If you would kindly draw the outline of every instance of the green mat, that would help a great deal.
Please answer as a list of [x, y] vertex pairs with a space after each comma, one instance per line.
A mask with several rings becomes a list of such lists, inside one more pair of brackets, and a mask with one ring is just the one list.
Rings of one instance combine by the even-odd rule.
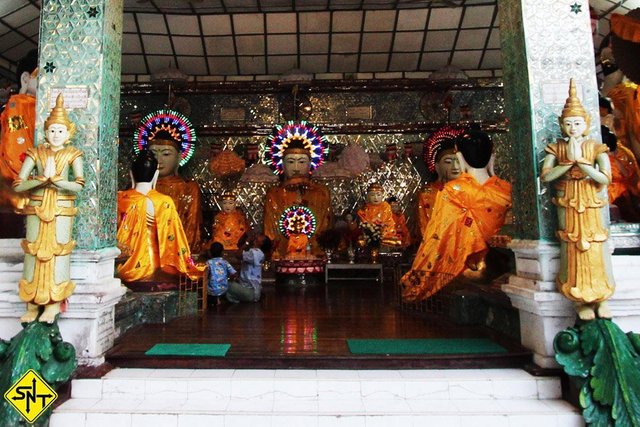
[[157, 344], [144, 353], [145, 355], [156, 356], [184, 356], [207, 357], [224, 357], [231, 346], [230, 344], [188, 344], [190, 343], [174, 344], [163, 343], [161, 344]]
[[350, 351], [354, 354], [405, 354], [436, 354], [440, 355], [445, 354], [465, 354], [488, 353], [505, 353], [506, 349], [490, 340], [481, 338], [482, 339], [347, 339], [347, 343]]

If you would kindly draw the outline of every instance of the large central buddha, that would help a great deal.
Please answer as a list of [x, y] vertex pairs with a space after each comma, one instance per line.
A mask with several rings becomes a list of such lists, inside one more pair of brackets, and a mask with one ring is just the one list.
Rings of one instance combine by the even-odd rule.
[[272, 137], [264, 159], [282, 179], [280, 184], [268, 190], [264, 208], [264, 233], [274, 241], [274, 257], [281, 258], [286, 254], [288, 242], [281, 232], [279, 224], [281, 216], [287, 208], [295, 205], [308, 207], [316, 218], [316, 231], [309, 241], [312, 255], [321, 253], [316, 237], [331, 226], [332, 219], [330, 193], [328, 188], [324, 185], [311, 181], [311, 174], [324, 160], [327, 153], [327, 142], [315, 129], [303, 123], [301, 124], [290, 124], [282, 128], [278, 128], [278, 132]]

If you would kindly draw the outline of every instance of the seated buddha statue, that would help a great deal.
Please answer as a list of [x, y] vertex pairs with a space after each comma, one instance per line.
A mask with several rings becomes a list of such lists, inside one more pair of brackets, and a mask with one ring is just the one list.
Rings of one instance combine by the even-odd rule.
[[231, 192], [225, 192], [221, 198], [221, 211], [216, 214], [213, 221], [212, 230], [212, 242], [220, 242], [223, 246], [225, 250], [238, 250], [237, 244], [241, 236], [251, 229], [245, 214], [237, 207], [235, 194]]
[[373, 183], [368, 187], [365, 205], [357, 211], [357, 215], [361, 223], [367, 223], [381, 229], [381, 244], [391, 246], [399, 246], [400, 242], [396, 233], [396, 226], [391, 208], [384, 198], [384, 189], [379, 183]]
[[177, 125], [162, 122], [149, 132], [148, 145], [149, 150], [155, 155], [158, 162], [159, 177], [157, 181], [156, 190], [161, 193], [170, 196], [174, 202], [181, 221], [191, 249], [196, 252], [201, 250], [201, 226], [202, 222], [201, 201], [201, 193], [196, 181], [186, 180], [178, 174], [179, 167], [184, 165], [189, 158], [185, 153]]
[[295, 219], [293, 226], [294, 230], [289, 234], [288, 238], [286, 255], [286, 259], [306, 259], [308, 255], [307, 252], [309, 241], [308, 236], [303, 232], [304, 226], [302, 219]]
[[428, 222], [431, 218], [437, 194], [443, 189], [445, 183], [458, 177], [462, 171], [457, 157], [455, 151], [455, 138], [461, 134], [463, 130], [446, 126], [430, 134], [424, 144], [424, 157], [428, 170], [433, 178], [424, 187], [418, 195], [418, 207], [417, 211], [418, 225], [418, 234], [421, 240], [426, 230]]
[[446, 183], [436, 197], [433, 214], [427, 225], [423, 240], [418, 250], [410, 271], [402, 277], [401, 282], [403, 299], [408, 302], [416, 302], [426, 299], [447, 285], [467, 268], [477, 270], [489, 248], [487, 242], [504, 224], [507, 212], [511, 205], [511, 185], [492, 174], [493, 152], [493, 143], [486, 133], [469, 129], [456, 139], [457, 155], [463, 171], [459, 177]]
[[198, 276], [199, 272], [193, 263], [188, 241], [174, 203], [170, 197], [159, 192], [154, 189], [158, 176], [158, 162], [153, 154], [147, 150], [142, 150], [133, 162], [131, 172], [134, 188], [118, 192], [118, 228], [117, 235], [118, 245], [128, 258], [118, 269], [119, 277], [126, 282], [174, 280], [179, 273]]
[[279, 185], [272, 187], [267, 191], [264, 209], [264, 234], [272, 240], [274, 245], [273, 258], [277, 259], [286, 256], [288, 241], [281, 233], [279, 227], [280, 218], [286, 209], [294, 205], [304, 206], [311, 210], [316, 220], [316, 226], [315, 233], [309, 239], [312, 255], [322, 255], [322, 250], [317, 243], [317, 236], [332, 226], [332, 215], [330, 194], [329, 190], [325, 185], [311, 181], [311, 174], [324, 160], [326, 153], [326, 141], [312, 132], [312, 129], [300, 124], [292, 124], [280, 129], [276, 137], [272, 138], [270, 147], [266, 157], [267, 163], [283, 178]]
[[395, 225], [395, 233], [400, 243], [400, 248], [408, 248], [411, 244], [411, 236], [408, 228], [407, 221], [406, 217], [402, 211], [402, 208], [397, 197], [393, 196], [386, 200], [391, 207], [392, 215]]

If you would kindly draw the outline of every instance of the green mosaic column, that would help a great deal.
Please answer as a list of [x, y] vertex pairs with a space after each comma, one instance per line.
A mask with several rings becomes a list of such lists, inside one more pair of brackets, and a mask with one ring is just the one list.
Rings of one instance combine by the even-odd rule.
[[116, 246], [116, 202], [117, 152], [119, 117], [122, 23], [123, 11], [122, 0], [43, 0], [41, 12], [39, 55], [40, 68], [37, 106], [36, 143], [42, 143], [44, 133], [42, 126], [49, 113], [53, 95], [60, 89], [64, 90], [67, 108], [74, 107], [69, 116], [79, 128], [72, 143], [84, 153], [86, 186], [77, 199], [79, 211], [75, 221], [74, 233], [77, 243], [77, 249], [94, 250]]
[[591, 134], [596, 138], [599, 134], [598, 96], [588, 0], [498, 0], [503, 62], [505, 105], [509, 120], [510, 158], [514, 160], [513, 199], [515, 226], [515, 237], [510, 246], [516, 258], [516, 272], [502, 288], [519, 312], [522, 345], [532, 351], [534, 364], [547, 368], [554, 368], [558, 366], [554, 357], [553, 338], [557, 333], [573, 324], [576, 316], [572, 303], [556, 290], [555, 278], [560, 265], [559, 245], [555, 236], [557, 221], [555, 206], [551, 202], [551, 187], [539, 180], [546, 145], [561, 136], [558, 119], [568, 94], [570, 78], [574, 78], [578, 86], [577, 90], [585, 108], [593, 115]]
[[509, 156], [517, 162], [515, 169], [518, 173], [513, 184], [513, 201], [516, 226], [515, 237], [522, 239], [539, 240], [555, 240], [556, 218], [555, 209], [551, 202], [548, 187], [540, 182], [539, 178], [545, 146], [560, 136], [558, 118], [568, 94], [569, 79], [573, 77], [578, 85], [578, 94], [587, 110], [592, 114], [591, 135], [595, 137], [599, 134], [598, 97], [593, 44], [591, 32], [588, 0], [499, 0], [500, 22], [506, 109], [510, 124], [511, 148], [516, 151]]
[[67, 311], [61, 315], [58, 323], [63, 337], [73, 345], [80, 364], [96, 365], [104, 362], [104, 354], [113, 344], [115, 336], [114, 318], [115, 306], [126, 290], [115, 276], [114, 261], [119, 252], [116, 246], [117, 160], [119, 120], [121, 41], [122, 36], [123, 0], [42, 0], [39, 54], [39, 80], [37, 103], [36, 143], [43, 143], [43, 124], [58, 91], [63, 91], [70, 118], [78, 127], [72, 143], [84, 153], [84, 176], [87, 183], [75, 203], [79, 211], [75, 221], [73, 234], [78, 244], [71, 255], [71, 278], [76, 284], [75, 293], [70, 297]]

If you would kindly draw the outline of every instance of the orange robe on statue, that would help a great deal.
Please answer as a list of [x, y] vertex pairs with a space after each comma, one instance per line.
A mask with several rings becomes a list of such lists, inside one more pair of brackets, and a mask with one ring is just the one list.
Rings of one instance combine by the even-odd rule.
[[[172, 275], [187, 274], [192, 277], [202, 274], [193, 263], [187, 239], [173, 201], [170, 197], [153, 190], [149, 191], [146, 196], [134, 189], [118, 192], [118, 224], [117, 239], [120, 247], [125, 247], [130, 257], [118, 269], [119, 277], [126, 282], [132, 282], [150, 278], [159, 270]], [[147, 199], [152, 201], [154, 209], [154, 216], [149, 216], [147, 212]]]
[[436, 181], [427, 184], [424, 188], [418, 195], [418, 206], [417, 215], [419, 228], [418, 233], [420, 240], [422, 240], [428, 224], [431, 218], [437, 196], [444, 187], [444, 183], [440, 181]]
[[310, 239], [312, 253], [319, 254], [323, 252], [317, 242], [317, 236], [327, 229], [331, 227], [331, 207], [330, 192], [326, 186], [309, 181], [299, 187], [302, 188], [300, 196], [294, 188], [279, 185], [271, 188], [267, 191], [264, 212], [264, 232], [274, 243], [274, 254], [285, 255], [288, 243], [287, 239], [281, 234], [278, 224], [280, 217], [286, 208], [295, 205], [300, 205], [308, 207], [316, 217], [316, 231]]
[[391, 208], [388, 202], [383, 202], [376, 204], [366, 203], [365, 206], [357, 211], [357, 215], [362, 222], [373, 224], [379, 224], [383, 227], [381, 229], [382, 237], [382, 243], [393, 245], [400, 243], [398, 237], [396, 234], [396, 226]]
[[0, 127], [2, 132], [0, 142], [0, 174], [4, 180], [0, 193], [0, 206], [10, 206], [20, 209], [26, 204], [27, 199], [10, 189], [11, 184], [19, 174], [26, 151], [34, 146], [33, 142], [35, 123], [35, 97], [27, 94], [18, 94], [10, 97], [4, 110], [0, 115]]
[[306, 250], [309, 239], [305, 234], [299, 233], [297, 234], [291, 234], [288, 239], [287, 250], [286, 259], [302, 259], [306, 258]]
[[186, 181], [181, 176], [173, 175], [159, 178], [156, 185], [156, 190], [161, 193], [170, 196], [174, 202], [190, 247], [192, 251], [199, 252], [201, 248], [201, 243], [200, 239], [201, 233], [202, 216], [201, 207], [201, 194], [198, 185], [195, 181]]
[[639, 183], [640, 171], [636, 160], [632, 152], [626, 147], [622, 145], [618, 145], [616, 151], [608, 153], [610, 159], [612, 175], [612, 182], [608, 187], [609, 203], [613, 203], [617, 199], [623, 195], [628, 194], [636, 196], [640, 196], [640, 188]]
[[395, 233], [396, 237], [400, 240], [400, 246], [403, 248], [407, 248], [411, 243], [411, 236], [407, 224], [405, 215], [401, 213], [392, 213], [392, 217], [394, 221], [395, 225]]
[[423, 241], [419, 248], [410, 271], [401, 278], [403, 300], [410, 302], [421, 301], [436, 293], [464, 271], [468, 257], [481, 255], [488, 250], [487, 241], [504, 225], [506, 213], [511, 205], [511, 184], [494, 176], [489, 178], [484, 184], [479, 184], [470, 174], [462, 173], [460, 177], [447, 183], [437, 197], [432, 217], [428, 224]]
[[220, 212], [215, 216], [212, 228], [212, 238], [211, 242], [218, 242], [222, 244], [225, 250], [234, 250], [238, 249], [237, 243], [241, 236], [250, 229], [246, 216], [241, 211], [237, 209], [232, 212]]

